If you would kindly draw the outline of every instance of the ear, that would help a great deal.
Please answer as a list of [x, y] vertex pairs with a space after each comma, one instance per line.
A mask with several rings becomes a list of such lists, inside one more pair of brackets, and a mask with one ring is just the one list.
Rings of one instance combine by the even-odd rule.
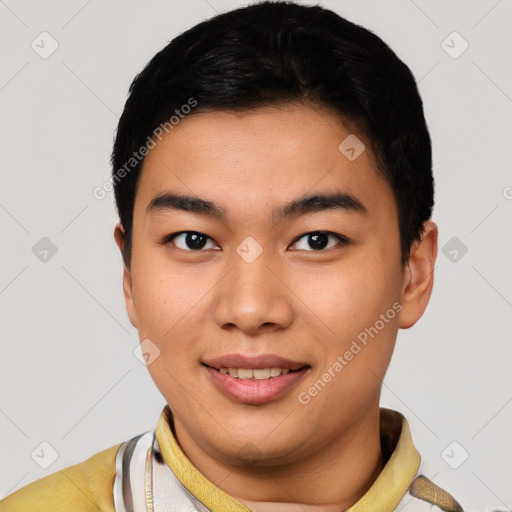
[[402, 308], [399, 318], [399, 327], [403, 329], [411, 328], [422, 316], [430, 299], [432, 291], [434, 278], [434, 269], [438, 248], [438, 229], [436, 224], [432, 221], [426, 221], [423, 225], [423, 229], [420, 240], [415, 241], [411, 248], [409, 260], [404, 270], [403, 277], [404, 275], [401, 299]]
[[117, 223], [114, 230], [114, 237], [117, 245], [120, 249], [123, 263], [123, 290], [126, 308], [131, 324], [137, 329], [137, 316], [133, 296], [133, 291], [131, 274], [131, 270], [127, 267], [123, 257], [123, 253], [125, 238], [125, 233], [122, 224]]

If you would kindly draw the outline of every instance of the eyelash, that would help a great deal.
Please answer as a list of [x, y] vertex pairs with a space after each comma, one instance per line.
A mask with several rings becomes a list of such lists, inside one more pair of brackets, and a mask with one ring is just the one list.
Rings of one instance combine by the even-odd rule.
[[[334, 237], [339, 240], [339, 246], [345, 246], [350, 243], [349, 239], [342, 235], [330, 231], [320, 230], [305, 233], [296, 238], [292, 243], [293, 246], [300, 240], [305, 237], [309, 235], [318, 234], [329, 235]], [[194, 231], [181, 231], [167, 235], [162, 241], [162, 244], [167, 244], [171, 242], [173, 238], [179, 235], [191, 233], [207, 237], [210, 240], [214, 240], [206, 234], [200, 232]], [[188, 252], [202, 252], [206, 249], [200, 249], [196, 250], [190, 249], [183, 249], [178, 246], [178, 249]], [[305, 252], [326, 252], [334, 247], [329, 247], [328, 249], [308, 250]]]

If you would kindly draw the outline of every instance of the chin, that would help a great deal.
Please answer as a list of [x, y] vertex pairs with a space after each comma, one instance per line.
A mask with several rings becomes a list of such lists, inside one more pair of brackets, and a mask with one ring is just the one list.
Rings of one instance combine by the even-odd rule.
[[272, 439], [260, 435], [253, 438], [246, 436], [245, 440], [229, 438], [221, 445], [215, 443], [214, 448], [218, 454], [217, 457], [221, 457], [231, 464], [242, 466], [254, 467], [277, 466], [289, 463], [295, 461], [298, 453], [304, 456], [303, 444], [296, 436], [292, 437], [288, 440], [285, 440], [281, 437]]

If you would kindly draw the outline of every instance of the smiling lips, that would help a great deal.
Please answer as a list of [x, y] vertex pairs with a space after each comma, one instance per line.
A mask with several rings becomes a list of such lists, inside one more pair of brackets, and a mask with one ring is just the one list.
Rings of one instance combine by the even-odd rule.
[[228, 397], [238, 402], [255, 405], [275, 400], [296, 384], [310, 368], [308, 364], [293, 361], [275, 355], [245, 356], [238, 354], [232, 354], [202, 362], [217, 387]]

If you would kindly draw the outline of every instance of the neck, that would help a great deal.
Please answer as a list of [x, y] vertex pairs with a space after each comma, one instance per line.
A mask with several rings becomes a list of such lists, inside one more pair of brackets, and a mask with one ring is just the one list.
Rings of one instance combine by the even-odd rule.
[[[268, 475], [272, 481], [271, 485], [267, 487], [267, 491], [272, 491], [276, 494], [270, 502], [265, 491], [260, 493], [265, 496], [265, 501], [246, 498], [247, 493], [243, 496], [227, 491], [233, 497], [250, 508], [251, 512], [344, 512], [354, 504], [367, 492], [382, 470], [384, 465], [381, 453], [377, 451], [377, 456], [372, 458], [373, 462], [366, 465], [364, 469], [360, 467], [356, 469], [356, 463], [348, 466], [353, 470], [346, 473], [340, 467], [336, 472], [337, 478], [334, 484], [326, 473], [319, 469], [313, 474], [306, 472], [291, 479], [276, 477], [269, 470]], [[306, 482], [307, 491], [303, 490]], [[323, 491], [320, 495], [318, 489]]]
[[222, 490], [250, 508], [254, 512], [341, 512], [352, 506], [367, 492], [379, 475], [385, 464], [381, 450], [379, 424], [379, 409], [377, 404], [365, 417], [352, 425], [339, 436], [307, 455], [288, 464], [267, 466], [262, 465], [247, 467], [226, 463], [203, 450], [189, 437], [186, 430], [175, 417], [175, 430], [177, 439], [182, 449], [194, 466], [209, 480], [214, 483]]

